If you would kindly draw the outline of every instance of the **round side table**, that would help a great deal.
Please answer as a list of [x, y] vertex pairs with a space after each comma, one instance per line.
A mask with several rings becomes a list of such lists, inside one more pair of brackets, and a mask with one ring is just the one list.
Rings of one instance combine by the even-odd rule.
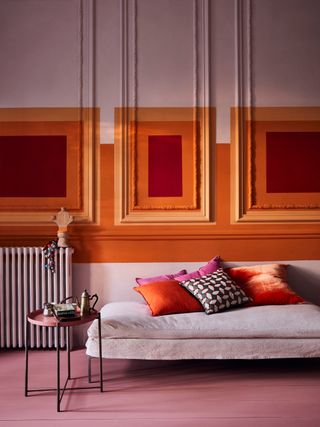
[[[66, 390], [70, 391], [80, 389], [96, 389], [100, 388], [100, 391], [103, 392], [102, 359], [101, 330], [101, 318], [100, 313], [94, 310], [90, 314], [72, 319], [58, 319], [53, 316], [48, 317], [43, 315], [43, 309], [33, 311], [27, 315], [25, 325], [25, 396], [32, 392], [51, 391], [57, 391], [57, 412], [61, 412], [61, 403], [64, 393]], [[94, 321], [96, 319], [98, 320], [99, 340], [99, 357], [100, 379], [100, 386], [76, 387], [67, 387], [68, 382], [71, 378], [70, 338], [70, 328]], [[29, 343], [29, 334], [30, 324], [37, 325], [43, 327], [55, 328], [55, 337], [57, 361], [57, 388], [37, 389], [28, 389], [28, 375]], [[64, 386], [61, 388], [60, 379], [60, 328], [66, 328], [67, 336], [67, 356], [68, 364], [67, 377]]]

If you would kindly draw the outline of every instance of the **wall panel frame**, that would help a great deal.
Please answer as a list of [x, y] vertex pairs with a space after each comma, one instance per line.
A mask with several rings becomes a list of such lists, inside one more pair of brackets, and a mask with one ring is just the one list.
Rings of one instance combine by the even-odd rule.
[[[50, 223], [52, 216], [63, 206], [70, 210], [76, 222], [95, 223], [97, 219], [98, 194], [97, 189], [97, 172], [98, 142], [96, 138], [98, 134], [99, 114], [98, 110], [86, 108], [30, 108], [23, 108], [19, 109], [0, 109], [0, 136], [38, 137], [42, 135], [62, 135], [66, 137], [67, 144], [66, 161], [66, 197], [0, 197], [0, 225], [6, 225], [13, 224], [20, 225], [46, 223]], [[59, 171], [53, 167], [51, 170], [46, 171], [54, 180]], [[11, 163], [11, 167], [15, 169], [15, 157], [6, 160]], [[29, 168], [37, 168], [37, 164], [30, 163]]]
[[[215, 109], [210, 108], [209, 67], [209, 0], [192, 0], [193, 14], [193, 28], [191, 28], [193, 39], [192, 53], [193, 57], [193, 85], [190, 89], [193, 100], [193, 105], [189, 107], [151, 107], [138, 105], [138, 97], [139, 79], [137, 63], [139, 47], [137, 33], [139, 29], [137, 25], [140, 4], [139, 0], [121, 0], [121, 45], [122, 49], [121, 68], [121, 108], [116, 109], [115, 138], [115, 191], [116, 197], [115, 224], [186, 223], [197, 223], [213, 221], [213, 216], [210, 199], [213, 195], [213, 188], [210, 181], [210, 168], [213, 163], [214, 148]], [[137, 157], [141, 141], [143, 122], [150, 125], [153, 120], [153, 130], [149, 125], [149, 135], [159, 135], [159, 125], [164, 135], [181, 135], [183, 127], [190, 125], [193, 129], [191, 134], [182, 141], [184, 154], [190, 148], [186, 147], [186, 139], [193, 139], [193, 170], [189, 172], [193, 181], [189, 183], [193, 190], [191, 197], [193, 202], [182, 197], [169, 200], [157, 200], [150, 198], [142, 205], [135, 200], [140, 197], [137, 176], [142, 173], [141, 167], [149, 167]], [[185, 169], [183, 173], [187, 174], [186, 163], [183, 163]]]
[[320, 124], [320, 107], [255, 107], [253, 64], [253, 0], [236, 0], [236, 10], [235, 29], [236, 37], [236, 91], [235, 95], [237, 107], [231, 109], [231, 223], [297, 222], [301, 223], [316, 222], [320, 221], [320, 194], [316, 192], [290, 193], [275, 194], [267, 191], [267, 179], [266, 172], [267, 168], [266, 143], [267, 134], [274, 132], [318, 132]]

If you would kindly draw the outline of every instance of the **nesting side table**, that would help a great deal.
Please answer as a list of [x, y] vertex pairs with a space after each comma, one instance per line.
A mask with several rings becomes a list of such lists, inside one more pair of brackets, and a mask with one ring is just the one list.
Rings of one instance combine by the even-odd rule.
[[[66, 390], [70, 391], [80, 389], [100, 389], [100, 392], [103, 392], [102, 361], [101, 330], [101, 318], [99, 312], [93, 311], [89, 314], [75, 319], [59, 320], [54, 317], [48, 317], [43, 315], [43, 310], [35, 310], [27, 315], [25, 326], [25, 396], [28, 396], [31, 392], [52, 391], [57, 391], [57, 412], [61, 412], [61, 403], [64, 393]], [[99, 340], [99, 356], [100, 378], [100, 386], [76, 387], [67, 387], [68, 382], [71, 378], [70, 336], [70, 328], [94, 321], [96, 319], [98, 320]], [[37, 325], [43, 327], [50, 327], [55, 328], [55, 337], [57, 361], [57, 388], [35, 389], [28, 389], [28, 370], [29, 348], [29, 336], [30, 324]], [[67, 359], [68, 361], [67, 378], [63, 387], [61, 387], [60, 380], [60, 328], [66, 328], [67, 344]]]

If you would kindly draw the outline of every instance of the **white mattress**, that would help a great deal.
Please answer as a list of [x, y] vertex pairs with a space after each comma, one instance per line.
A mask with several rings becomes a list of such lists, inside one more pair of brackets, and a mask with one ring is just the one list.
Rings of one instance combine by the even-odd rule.
[[[284, 305], [274, 305], [235, 309], [207, 316], [204, 312], [168, 315], [153, 317], [147, 305], [139, 302], [118, 302], [108, 304], [101, 309], [102, 324], [103, 356], [110, 358], [169, 359], [215, 358], [257, 358], [280, 357], [320, 357], [320, 307], [312, 304]], [[88, 329], [87, 354], [91, 356], [98, 356], [98, 325], [96, 320]]]

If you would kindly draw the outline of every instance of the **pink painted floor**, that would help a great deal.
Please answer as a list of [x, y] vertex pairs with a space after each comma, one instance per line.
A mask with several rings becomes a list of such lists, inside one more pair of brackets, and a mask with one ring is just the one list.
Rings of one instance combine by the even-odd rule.
[[[51, 427], [55, 426], [84, 427], [90, 425], [100, 427], [189, 427], [194, 426], [209, 427], [320, 427], [320, 360], [236, 361], [191, 361], [171, 362], [104, 360], [104, 394], [97, 390], [79, 391], [65, 394], [62, 404], [63, 413], [56, 413], [55, 393], [51, 392], [24, 397], [24, 351], [1, 351], [0, 356], [0, 427]], [[55, 386], [56, 370], [55, 351], [30, 351], [30, 388]], [[87, 364], [84, 349], [72, 352], [73, 376], [78, 378], [72, 382], [78, 386], [86, 385]], [[98, 365], [95, 361], [93, 367], [94, 373], [98, 373]]]

